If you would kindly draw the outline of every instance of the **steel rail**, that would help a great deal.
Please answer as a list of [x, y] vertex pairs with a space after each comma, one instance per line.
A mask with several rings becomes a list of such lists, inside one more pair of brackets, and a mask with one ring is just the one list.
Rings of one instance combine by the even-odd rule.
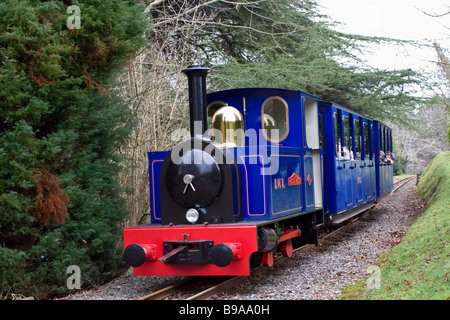
[[408, 177], [403, 179], [396, 182], [396, 184], [400, 184], [398, 186], [394, 188], [391, 192], [391, 194], [395, 193], [403, 186], [407, 183], [411, 181], [416, 177], [414, 176], [410, 177]]

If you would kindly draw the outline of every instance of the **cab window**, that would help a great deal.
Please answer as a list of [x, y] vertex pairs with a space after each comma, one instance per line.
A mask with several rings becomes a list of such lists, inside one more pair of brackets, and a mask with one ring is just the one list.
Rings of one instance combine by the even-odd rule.
[[273, 96], [264, 101], [261, 110], [261, 114], [263, 134], [267, 140], [273, 143], [278, 143], [282, 141], [287, 137], [289, 130], [288, 107], [288, 103], [281, 97]]

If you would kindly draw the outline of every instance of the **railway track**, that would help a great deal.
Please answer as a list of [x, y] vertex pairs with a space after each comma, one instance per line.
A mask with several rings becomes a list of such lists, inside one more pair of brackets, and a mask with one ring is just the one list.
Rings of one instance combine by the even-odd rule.
[[[175, 295], [175, 299], [192, 300], [205, 300], [217, 293], [220, 293], [229, 288], [237, 285], [248, 278], [247, 276], [236, 276], [234, 277], [208, 277], [207, 282], [213, 282], [216, 284], [206, 284], [209, 288], [197, 290], [200, 292], [194, 294], [186, 293], [186, 290], [192, 290], [192, 288], [198, 285], [199, 279], [205, 279], [201, 277], [192, 277], [173, 285], [167, 287], [140, 298], [137, 300], [162, 300]], [[342, 232], [355, 221], [359, 219], [362, 215], [359, 215], [338, 228], [332, 231], [322, 235], [319, 239], [319, 244], [320, 244]], [[404, 178], [394, 183], [394, 188], [391, 193], [391, 194], [395, 193], [403, 186], [415, 178], [415, 176]], [[293, 250], [293, 255], [300, 253], [316, 246], [315, 244], [307, 244]], [[263, 270], [268, 269], [262, 265], [252, 270], [252, 275], [255, 275]], [[279, 263], [287, 258], [281, 255], [274, 257], [274, 263]]]
[[398, 181], [394, 184], [394, 188], [392, 192], [390, 193], [395, 193], [403, 186], [407, 183], [417, 177], [413, 176], [411, 177], [407, 177], [402, 179]]

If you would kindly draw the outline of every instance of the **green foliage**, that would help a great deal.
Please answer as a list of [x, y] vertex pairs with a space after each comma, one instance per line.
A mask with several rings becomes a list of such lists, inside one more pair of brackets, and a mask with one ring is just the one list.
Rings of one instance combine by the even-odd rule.
[[[119, 224], [127, 212], [120, 196], [121, 191], [116, 179], [120, 161], [117, 150], [130, 132], [128, 107], [108, 88], [120, 68], [143, 43], [142, 37], [147, 23], [142, 14], [142, 8], [122, 0], [106, 1], [97, 0], [65, 1], [7, 0], [0, 4], [0, 127], [0, 241], [1, 245], [0, 263], [1, 295], [12, 292], [42, 296], [65, 291], [66, 269], [71, 264], [80, 266], [83, 279], [93, 283], [118, 264], [117, 244], [120, 231]], [[81, 11], [81, 28], [69, 30], [66, 23], [71, 14], [66, 12], [67, 5], [78, 5]], [[61, 226], [61, 218], [66, 210], [69, 215]]]
[[406, 173], [406, 166], [408, 162], [407, 156], [406, 158], [401, 155], [397, 155], [396, 153], [396, 158], [394, 162], [393, 169], [393, 174], [396, 176]]
[[418, 186], [419, 191], [427, 200], [429, 209], [438, 202], [444, 200], [442, 204], [448, 204], [450, 197], [450, 151], [441, 153], [435, 157], [425, 172], [421, 176]]
[[235, 87], [276, 87], [305, 91], [374, 117], [410, 125], [409, 116], [422, 100], [414, 96], [413, 86], [421, 80], [420, 75], [410, 69], [389, 71], [370, 68], [355, 56], [355, 52], [363, 50], [366, 44], [388, 42], [390, 39], [364, 37], [355, 35], [346, 35], [333, 30], [328, 18], [320, 15], [315, 1], [309, 0], [286, 1], [268, 1], [245, 2], [245, 5], [237, 6], [228, 2], [220, 2], [210, 9], [214, 14], [214, 23], [218, 24], [201, 43], [201, 52], [205, 53], [205, 61], [211, 64], [215, 71], [210, 78], [214, 89], [227, 89]]

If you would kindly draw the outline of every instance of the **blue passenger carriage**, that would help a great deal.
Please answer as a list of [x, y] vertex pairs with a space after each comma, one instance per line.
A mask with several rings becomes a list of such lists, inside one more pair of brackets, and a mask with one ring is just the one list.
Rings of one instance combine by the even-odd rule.
[[[326, 183], [325, 188], [327, 203], [325, 211], [327, 224], [332, 224], [341, 222], [373, 206], [377, 198], [391, 191], [393, 186], [392, 166], [384, 162], [382, 154], [380, 157], [380, 150], [387, 152], [392, 150], [391, 130], [376, 120], [331, 102], [319, 101], [320, 113], [319, 117], [325, 138], [325, 150], [326, 158], [325, 165]], [[387, 137], [383, 142], [379, 140], [379, 132], [383, 132]], [[387, 145], [385, 141], [391, 141]]]
[[374, 140], [374, 146], [376, 157], [375, 156], [376, 163], [375, 163], [377, 172], [376, 173], [376, 187], [377, 197], [381, 197], [389, 193], [393, 188], [393, 161], [389, 161], [392, 159], [392, 156], [388, 156], [393, 153], [392, 131], [390, 128], [378, 121], [374, 121], [374, 132], [376, 132]]

